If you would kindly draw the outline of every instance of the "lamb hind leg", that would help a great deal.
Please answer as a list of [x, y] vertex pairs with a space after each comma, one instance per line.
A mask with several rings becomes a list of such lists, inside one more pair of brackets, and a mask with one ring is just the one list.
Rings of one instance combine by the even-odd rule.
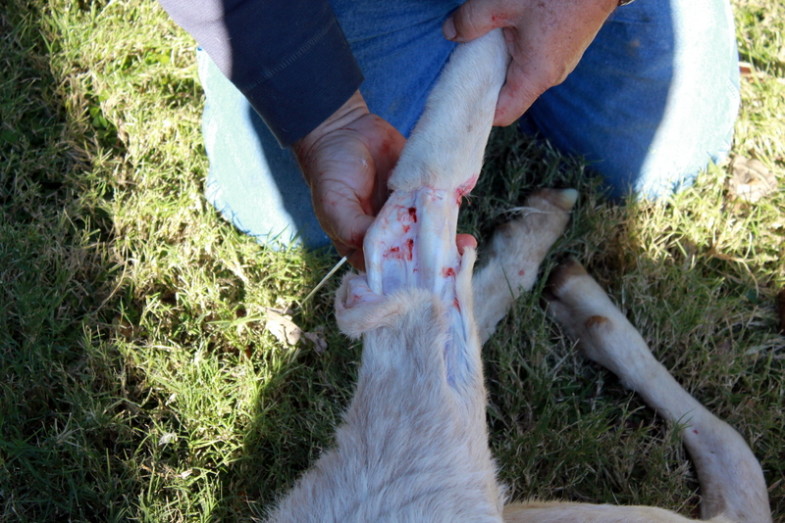
[[443, 71], [429, 98], [425, 109], [402, 153], [388, 184], [393, 191], [365, 236], [364, 247], [368, 284], [373, 293], [386, 295], [402, 288], [420, 288], [433, 292], [442, 300], [450, 320], [450, 334], [445, 351], [448, 382], [466, 403], [467, 411], [480, 418], [484, 417], [484, 390], [472, 310], [471, 273], [456, 246], [457, 217], [462, 199], [474, 186], [480, 171], [485, 147], [490, 132], [498, 94], [504, 81], [507, 61], [505, 44], [500, 30], [494, 30], [480, 38], [458, 47]]
[[475, 316], [480, 342], [485, 343], [521, 292], [531, 290], [535, 282], [539, 267], [549, 249], [564, 231], [569, 220], [570, 212], [577, 199], [578, 193], [573, 189], [558, 190], [552, 189], [542, 189], [527, 198], [521, 216], [498, 227], [490, 243], [485, 265], [475, 273], [472, 283], [475, 301], [484, 305], [475, 311]]
[[739, 433], [712, 414], [679, 385], [666, 369], [655, 359], [641, 336], [577, 261], [569, 261], [553, 272], [550, 282], [549, 314], [576, 340], [587, 357], [614, 372], [626, 386], [640, 394], [652, 408], [669, 421], [685, 425], [682, 438], [696, 466], [703, 496], [701, 510], [703, 519], [719, 518], [731, 521], [764, 523], [771, 521], [771, 517], [766, 486], [760, 465]]

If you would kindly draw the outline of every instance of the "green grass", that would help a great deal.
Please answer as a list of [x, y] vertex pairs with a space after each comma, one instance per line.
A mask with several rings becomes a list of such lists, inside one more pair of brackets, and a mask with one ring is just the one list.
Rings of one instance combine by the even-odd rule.
[[[264, 328], [265, 309], [300, 301], [335, 261], [326, 255], [265, 250], [224, 223], [201, 197], [206, 165], [199, 134], [201, 99], [193, 58], [193, 42], [152, 2], [67, 2], [63, 0], [7, 1], [0, 12], [0, 324], [0, 521], [115, 520], [176, 521], [229, 520], [259, 515], [331, 441], [333, 429], [350, 396], [361, 347], [344, 340], [332, 321], [329, 289], [295, 313], [295, 321], [308, 331], [322, 329], [330, 348], [284, 347]], [[743, 104], [732, 154], [758, 158], [775, 173], [780, 189], [753, 205], [728, 196], [729, 166], [712, 167], [696, 186], [663, 205], [608, 206], [581, 176], [581, 163], [528, 143], [509, 131], [494, 135], [487, 170], [462, 222], [464, 230], [486, 236], [504, 209], [539, 185], [577, 185], [583, 193], [574, 221], [554, 252], [579, 256], [644, 333], [658, 356], [690, 392], [742, 432], [763, 464], [776, 521], [785, 519], [785, 371], [785, 338], [778, 334], [773, 298], [785, 284], [785, 192], [785, 67], [785, 7], [772, 0], [735, 0], [740, 53], [757, 71], [743, 80]], [[492, 446], [514, 495], [608, 502], [657, 504], [694, 514], [699, 501], [694, 471], [673, 427], [665, 426], [612, 376], [581, 359], [540, 310], [539, 290], [519, 303], [486, 349]]]

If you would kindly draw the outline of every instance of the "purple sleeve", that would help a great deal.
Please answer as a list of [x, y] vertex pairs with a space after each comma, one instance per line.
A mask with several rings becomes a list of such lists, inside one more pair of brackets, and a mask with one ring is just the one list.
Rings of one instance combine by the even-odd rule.
[[222, 72], [237, 86], [268, 125], [282, 145], [290, 145], [310, 132], [343, 104], [361, 85], [362, 75], [329, 3], [325, 0], [158, 0], [177, 23], [189, 32], [216, 63]]

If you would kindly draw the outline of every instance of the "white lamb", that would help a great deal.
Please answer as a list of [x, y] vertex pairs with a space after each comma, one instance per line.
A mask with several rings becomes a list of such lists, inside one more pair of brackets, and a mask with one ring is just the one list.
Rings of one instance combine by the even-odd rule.
[[[485, 410], [486, 394], [480, 356], [481, 347], [520, 292], [531, 288], [544, 255], [565, 228], [577, 192], [544, 190], [528, 198], [527, 207], [534, 210], [500, 228], [491, 243], [489, 262], [472, 279], [475, 251], [470, 245], [459, 252], [455, 242], [458, 210], [462, 196], [472, 189], [479, 173], [499, 90], [505, 78], [506, 54], [501, 34], [493, 32], [478, 40], [459, 47], [442, 75], [389, 183], [393, 193], [365, 239], [367, 275], [349, 275], [343, 282], [335, 301], [338, 324], [347, 335], [363, 338], [364, 348], [356, 391], [337, 433], [335, 447], [324, 454], [270, 514], [271, 521], [482, 521], [559, 522], [576, 521], [619, 522], [688, 520], [666, 509], [555, 502], [508, 504], [488, 446]], [[570, 262], [556, 270], [552, 279], [549, 312], [579, 342], [587, 356], [617, 374], [627, 386], [639, 393], [663, 418], [685, 425], [682, 436], [695, 463], [703, 492], [702, 516], [713, 521], [769, 522], [771, 518], [765, 482], [758, 462], [739, 434], [693, 399], [654, 358], [641, 337], [577, 262]]]

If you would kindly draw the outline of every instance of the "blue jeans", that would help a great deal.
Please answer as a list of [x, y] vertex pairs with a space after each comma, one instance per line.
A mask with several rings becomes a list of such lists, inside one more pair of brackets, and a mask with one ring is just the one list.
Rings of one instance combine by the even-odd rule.
[[[661, 198], [690, 185], [699, 171], [728, 155], [739, 102], [738, 60], [732, 14], [728, 0], [642, 0], [616, 10], [566, 81], [543, 94], [520, 121], [523, 130], [536, 131], [565, 153], [583, 155], [592, 170], [602, 176], [614, 197], [631, 193], [650, 199]], [[310, 194], [290, 149], [282, 149], [238, 90], [222, 75], [204, 52], [198, 52], [199, 72], [206, 95], [203, 130], [210, 166], [205, 197], [238, 228], [273, 246], [301, 242], [310, 249], [330, 244], [312, 210]], [[371, 110], [408, 135], [420, 115], [428, 94], [455, 45], [442, 37], [441, 25], [460, 0], [400, 0], [392, 3], [373, 0], [333, 0], [333, 7], [366, 78], [361, 90]]]

